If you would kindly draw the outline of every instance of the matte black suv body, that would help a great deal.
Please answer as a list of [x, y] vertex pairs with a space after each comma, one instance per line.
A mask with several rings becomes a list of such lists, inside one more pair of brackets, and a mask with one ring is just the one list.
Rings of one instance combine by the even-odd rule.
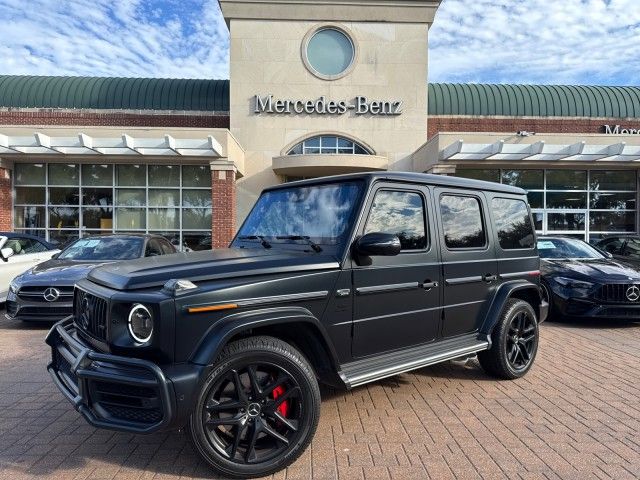
[[477, 354], [484, 369], [501, 378], [518, 378], [529, 370], [537, 350], [539, 324], [546, 318], [548, 304], [540, 298], [539, 261], [529, 208], [523, 190], [498, 184], [433, 175], [396, 173], [350, 175], [290, 183], [265, 190], [229, 249], [164, 256], [96, 268], [76, 286], [74, 315], [55, 325], [46, 339], [53, 351], [49, 371], [58, 387], [93, 426], [142, 433], [187, 426], [198, 451], [218, 471], [231, 476], [267, 475], [293, 462], [310, 442], [320, 416], [318, 382], [349, 388], [442, 361]]

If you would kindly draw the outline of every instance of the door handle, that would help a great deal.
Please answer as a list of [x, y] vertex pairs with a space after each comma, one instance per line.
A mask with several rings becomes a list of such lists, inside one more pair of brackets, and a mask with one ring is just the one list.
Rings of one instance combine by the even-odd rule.
[[487, 274], [482, 277], [482, 278], [484, 282], [490, 283], [497, 280], [497, 275]]
[[439, 285], [440, 284], [436, 281], [433, 282], [429, 281], [425, 281], [425, 282], [421, 284], [422, 288], [427, 291], [438, 287]]

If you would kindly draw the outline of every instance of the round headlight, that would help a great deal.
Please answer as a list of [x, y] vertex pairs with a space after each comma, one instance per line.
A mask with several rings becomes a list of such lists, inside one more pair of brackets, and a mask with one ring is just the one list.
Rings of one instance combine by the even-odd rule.
[[131, 335], [134, 340], [140, 343], [145, 343], [149, 341], [153, 332], [153, 320], [150, 311], [144, 306], [140, 304], [135, 304], [130, 311], [128, 319], [128, 328]]

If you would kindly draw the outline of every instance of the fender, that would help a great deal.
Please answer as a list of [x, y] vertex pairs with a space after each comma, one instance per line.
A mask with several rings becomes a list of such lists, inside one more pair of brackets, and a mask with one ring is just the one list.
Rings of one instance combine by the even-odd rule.
[[192, 355], [190, 362], [201, 365], [209, 365], [213, 364], [223, 348], [230, 339], [237, 334], [249, 329], [281, 324], [296, 323], [304, 323], [309, 325], [320, 334], [330, 358], [329, 358], [335, 369], [339, 363], [336, 353], [325, 329], [321, 323], [308, 309], [301, 307], [276, 307], [249, 311], [229, 315], [220, 319], [213, 324], [205, 334]]
[[[490, 336], [491, 332], [496, 324], [505, 303], [515, 292], [525, 290], [532, 290], [539, 299], [542, 305], [542, 299], [538, 285], [527, 280], [520, 279], [505, 282], [498, 287], [489, 306], [480, 330], [481, 333]], [[540, 313], [540, 304], [536, 310]]]

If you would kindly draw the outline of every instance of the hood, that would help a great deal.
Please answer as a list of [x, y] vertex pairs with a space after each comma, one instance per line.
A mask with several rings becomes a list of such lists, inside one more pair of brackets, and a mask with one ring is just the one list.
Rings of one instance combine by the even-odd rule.
[[543, 274], [551, 274], [579, 279], [583, 278], [590, 281], [606, 282], [617, 281], [640, 281], [640, 270], [631, 265], [610, 259], [541, 259], [541, 267]]
[[169, 279], [187, 279], [195, 282], [245, 276], [263, 275], [312, 270], [335, 269], [340, 266], [335, 256], [293, 251], [230, 248], [168, 255], [146, 258], [102, 266], [91, 271], [88, 277], [91, 281], [113, 289], [124, 290], [157, 287], [164, 285]]
[[46, 284], [71, 285], [86, 277], [89, 271], [98, 266], [106, 264], [104, 261], [99, 262], [77, 261], [66, 259], [51, 259], [34, 266], [20, 277], [20, 283]]

